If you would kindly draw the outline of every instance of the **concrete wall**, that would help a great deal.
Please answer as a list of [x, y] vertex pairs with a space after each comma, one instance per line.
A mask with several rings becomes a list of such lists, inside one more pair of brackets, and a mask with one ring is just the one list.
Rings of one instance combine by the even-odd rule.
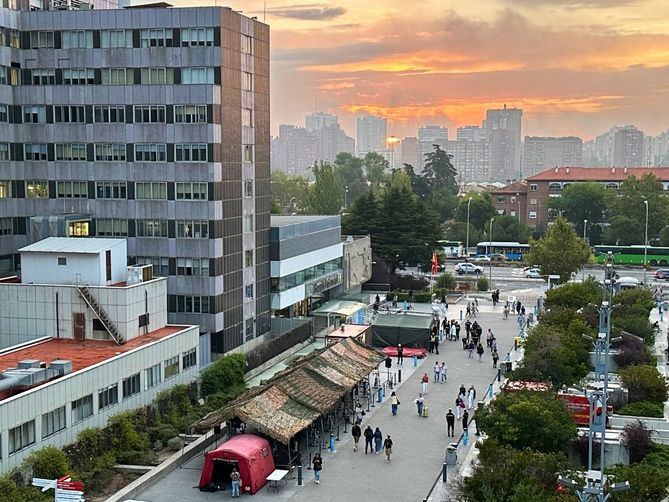
[[348, 291], [359, 288], [362, 284], [370, 279], [372, 274], [372, 264], [371, 241], [369, 236], [361, 237], [357, 236], [351, 241], [344, 241], [343, 248], [343, 258], [344, 280], [343, 287], [344, 291]]

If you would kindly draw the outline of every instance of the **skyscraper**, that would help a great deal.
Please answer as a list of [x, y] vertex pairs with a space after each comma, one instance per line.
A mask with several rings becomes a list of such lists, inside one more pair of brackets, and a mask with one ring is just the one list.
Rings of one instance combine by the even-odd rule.
[[272, 171], [281, 171], [291, 175], [296, 175], [311, 176], [309, 169], [318, 158], [318, 139], [316, 135], [308, 132], [305, 128], [284, 124], [279, 126], [279, 135], [272, 139], [271, 148], [271, 167]]
[[613, 140], [613, 166], [618, 167], [640, 167], [644, 166], [644, 133], [632, 125], [628, 125], [615, 132]]
[[434, 125], [429, 125], [427, 126], [423, 126], [418, 129], [419, 157], [419, 161], [417, 166], [417, 171], [422, 171], [425, 164], [425, 155], [433, 151], [435, 145], [436, 145], [445, 150], [448, 142], [448, 128]]
[[338, 125], [338, 117], [332, 114], [323, 112], [313, 112], [305, 117], [305, 123], [307, 132], [313, 132], [320, 129], [334, 125]]
[[458, 180], [462, 182], [475, 182], [490, 181], [491, 146], [487, 129], [476, 126], [465, 126], [457, 129], [457, 136], [454, 147], [454, 151], [450, 152], [453, 156], [452, 163], [458, 173]]
[[420, 160], [420, 153], [418, 141], [417, 137], [406, 137], [401, 140], [400, 155], [400, 159], [401, 165], [399, 167], [404, 164], [410, 164], [416, 169], [418, 168]]
[[583, 143], [581, 139], [573, 136], [565, 137], [541, 137], [527, 136], [524, 138], [523, 159], [523, 177], [531, 176], [550, 168], [568, 166], [579, 167], [583, 165]]
[[504, 105], [503, 109], [492, 109], [486, 111], [486, 118], [483, 123], [483, 127], [488, 131], [491, 143], [491, 175], [492, 181], [504, 181], [508, 179], [522, 179], [521, 166], [521, 141], [522, 109], [508, 108]]
[[387, 140], [388, 136], [387, 127], [387, 119], [369, 115], [357, 117], [356, 146], [356, 154], [361, 157], [370, 152], [384, 153], [388, 150]]
[[[8, 47], [0, 53], [0, 120], [6, 123], [0, 130], [0, 184], [11, 188], [0, 201], [0, 265], [16, 270], [19, 248], [48, 235], [126, 237], [130, 263], [152, 263], [156, 275], [168, 276], [168, 320], [173, 323], [199, 324], [205, 353], [220, 354], [244, 345], [258, 343], [270, 329], [269, 231], [269, 26], [224, 7], [113, 9], [111, 4], [44, 1], [43, 5], [21, 0], [15, 10], [2, 8], [2, 43]], [[71, 10], [79, 5], [85, 5], [87, 10]]]

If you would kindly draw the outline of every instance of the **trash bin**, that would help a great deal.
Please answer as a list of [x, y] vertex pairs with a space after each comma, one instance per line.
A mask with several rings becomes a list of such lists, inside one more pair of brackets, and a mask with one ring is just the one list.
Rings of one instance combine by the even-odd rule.
[[457, 461], [457, 448], [452, 444], [447, 447], [445, 458], [445, 463], [448, 465], [456, 465]]

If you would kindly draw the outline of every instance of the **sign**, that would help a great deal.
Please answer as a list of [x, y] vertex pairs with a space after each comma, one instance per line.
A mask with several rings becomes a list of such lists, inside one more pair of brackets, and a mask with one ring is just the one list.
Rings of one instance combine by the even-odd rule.
[[337, 271], [325, 276], [306, 283], [305, 286], [305, 291], [307, 298], [327, 290], [342, 283], [343, 275], [341, 271]]
[[42, 492], [46, 492], [50, 489], [55, 489], [55, 502], [84, 502], [83, 494], [84, 484], [80, 482], [73, 482], [68, 474], [59, 478], [54, 480], [39, 478], [32, 478], [32, 485], [38, 487], [42, 488]]
[[60, 480], [57, 484], [57, 489], [68, 490], [83, 491], [84, 489], [84, 485], [82, 482], [72, 481], [66, 481], [60, 482]]

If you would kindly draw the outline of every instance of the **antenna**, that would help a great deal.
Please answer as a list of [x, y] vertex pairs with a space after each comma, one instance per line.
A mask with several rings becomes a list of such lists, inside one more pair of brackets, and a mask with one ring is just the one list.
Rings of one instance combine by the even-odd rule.
[[263, 2], [263, 23], [267, 22], [266, 21], [266, 2]]

